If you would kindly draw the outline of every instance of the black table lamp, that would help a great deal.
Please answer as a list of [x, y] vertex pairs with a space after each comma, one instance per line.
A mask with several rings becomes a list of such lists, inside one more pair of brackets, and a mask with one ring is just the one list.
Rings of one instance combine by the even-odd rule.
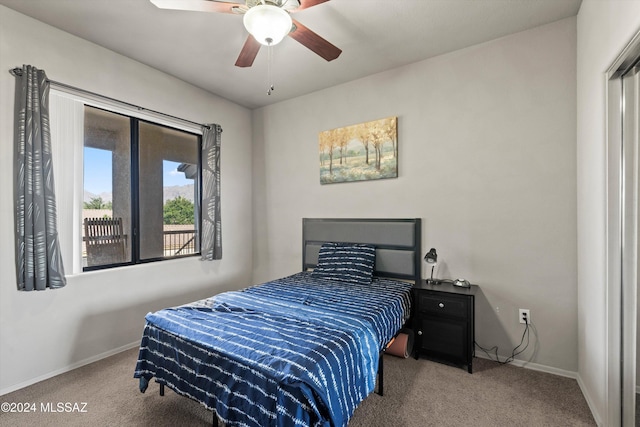
[[437, 264], [437, 253], [435, 248], [431, 248], [424, 258], [427, 264], [432, 266], [430, 279], [427, 279], [427, 283], [432, 284], [436, 284], [440, 283], [438, 281], [433, 279], [433, 275], [434, 269]]

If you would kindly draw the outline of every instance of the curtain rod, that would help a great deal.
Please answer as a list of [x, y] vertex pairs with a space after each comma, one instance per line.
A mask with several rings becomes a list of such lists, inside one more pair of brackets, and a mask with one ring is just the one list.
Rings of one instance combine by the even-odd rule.
[[[120, 104], [136, 109], [140, 111], [144, 111], [159, 115], [168, 118], [186, 123], [203, 127], [209, 129], [213, 126], [196, 122], [178, 117], [154, 110], [153, 110], [113, 98], [87, 90], [52, 80], [47, 77], [47, 81], [52, 85], [62, 88], [76, 91]], [[21, 77], [23, 72], [22, 68], [16, 67], [9, 70], [10, 74], [17, 77]]]

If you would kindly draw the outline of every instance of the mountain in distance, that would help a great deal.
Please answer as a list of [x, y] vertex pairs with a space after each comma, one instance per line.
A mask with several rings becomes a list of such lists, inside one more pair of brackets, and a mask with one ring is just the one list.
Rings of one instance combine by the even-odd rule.
[[194, 187], [193, 183], [188, 185], [176, 186], [170, 186], [164, 187], [164, 192], [163, 203], [176, 198], [180, 196], [194, 203]]
[[112, 201], [112, 193], [110, 192], [104, 192], [97, 194], [90, 192], [85, 190], [84, 193], [83, 202], [88, 202], [95, 198], [100, 197], [104, 203], [106, 203]]
[[[164, 187], [163, 204], [170, 200], [174, 199], [180, 196], [192, 202], [194, 201], [194, 187], [193, 183], [188, 185], [176, 186], [170, 186]], [[112, 201], [112, 192], [104, 192], [97, 194], [85, 190], [83, 202], [89, 202], [92, 198], [100, 197], [105, 204]]]

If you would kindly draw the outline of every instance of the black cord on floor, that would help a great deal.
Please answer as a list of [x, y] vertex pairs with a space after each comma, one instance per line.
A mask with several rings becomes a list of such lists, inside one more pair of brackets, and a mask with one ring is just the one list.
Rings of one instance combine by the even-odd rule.
[[[501, 361], [498, 355], [498, 346], [494, 346], [488, 350], [483, 347], [474, 341], [474, 344], [484, 352], [490, 359], [495, 361], [501, 364], [507, 364], [513, 361], [517, 355], [521, 354], [526, 350], [529, 345], [529, 334], [530, 326], [528, 320], [525, 319], [525, 329], [522, 336], [520, 344], [513, 349], [511, 354], [508, 358], [503, 361]], [[518, 349], [523, 345], [525, 338], [526, 335], [526, 344], [523, 349]], [[495, 351], [495, 360], [490, 353], [490, 352]]]

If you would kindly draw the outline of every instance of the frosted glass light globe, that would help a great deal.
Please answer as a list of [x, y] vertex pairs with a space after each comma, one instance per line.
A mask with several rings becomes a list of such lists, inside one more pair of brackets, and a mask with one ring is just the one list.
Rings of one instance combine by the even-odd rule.
[[247, 30], [260, 44], [272, 46], [278, 44], [291, 31], [292, 25], [292, 20], [288, 12], [279, 7], [272, 5], [257, 5], [249, 9], [245, 14], [243, 20], [244, 25]]

